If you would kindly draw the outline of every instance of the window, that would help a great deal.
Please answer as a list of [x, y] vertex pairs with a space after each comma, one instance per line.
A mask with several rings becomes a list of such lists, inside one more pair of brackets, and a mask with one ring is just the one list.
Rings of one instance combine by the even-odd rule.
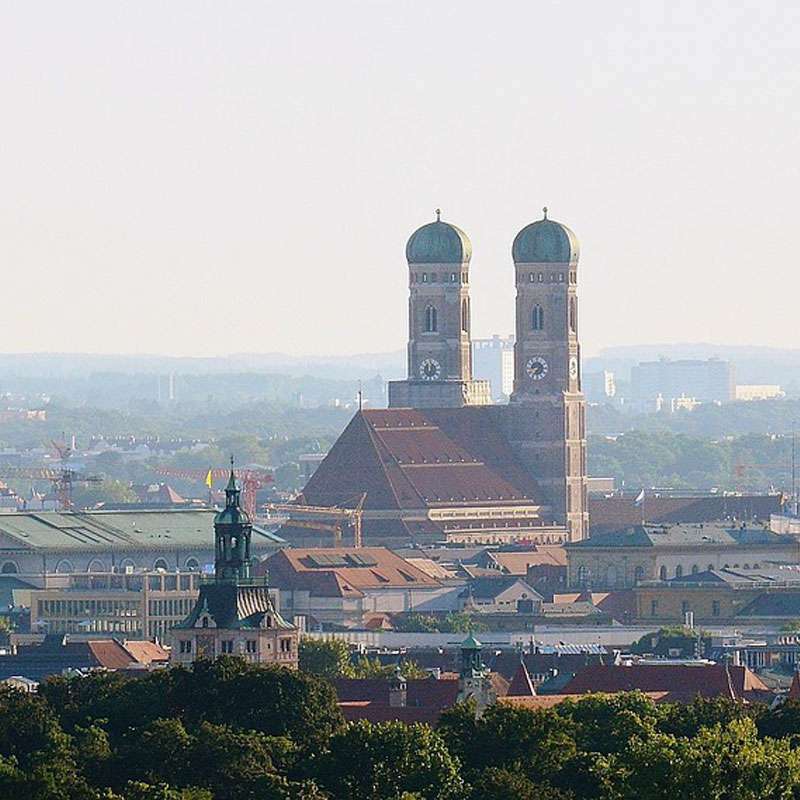
[[531, 272], [528, 276], [529, 282], [532, 283], [535, 281], [535, 274]]
[[428, 274], [426, 273], [422, 273], [422, 281], [423, 283], [427, 283], [428, 281]]
[[432, 306], [427, 306], [425, 313], [425, 332], [436, 332], [438, 328], [437, 312], [436, 308]]
[[100, 573], [106, 571], [104, 563], [98, 559], [92, 559], [87, 568], [87, 572], [94, 573]]
[[191, 640], [181, 640], [180, 643], [180, 653], [187, 654], [192, 652], [192, 644]]
[[544, 318], [543, 309], [540, 304], [535, 304], [531, 310], [531, 330], [538, 331], [543, 329]]
[[569, 327], [571, 332], [577, 333], [577, 307], [575, 298], [570, 298], [569, 307]]
[[451, 283], [456, 283], [457, 281], [457, 274], [455, 273], [451, 273], [450, 278]]
[[537, 278], [538, 282], [540, 283], [544, 281], [544, 276], [542, 272], [539, 272]]
[[221, 652], [225, 654], [233, 654], [233, 647], [234, 643], [233, 640], [223, 640], [221, 643]]
[[195, 558], [191, 557], [186, 560], [185, 564], [185, 568], [190, 571], [195, 572], [199, 571], [200, 567], [198, 560]]
[[159, 570], [166, 571], [169, 569], [167, 561], [163, 558], [158, 558], [154, 563], [153, 569], [157, 571]]
[[248, 639], [246, 642], [246, 652], [251, 654], [257, 652], [257, 644], [256, 640]]
[[73, 564], [68, 559], [62, 559], [57, 562], [55, 570], [57, 572], [55, 573], [64, 574], [75, 572]]
[[688, 613], [690, 609], [688, 601], [684, 600], [683, 602], [682, 600], [682, 614], [684, 615]]
[[658, 606], [658, 600], [654, 599], [652, 600], [651, 601], [651, 616], [653, 617], [657, 616]]
[[462, 331], [466, 333], [469, 332], [469, 301], [465, 298], [462, 302], [462, 312], [461, 327]]
[[715, 570], [714, 569], [714, 565], [712, 564], [708, 564], [707, 569], [709, 571]]
[[3, 564], [0, 570], [3, 574], [15, 574], [19, 572], [16, 562], [8, 561]]
[[634, 576], [635, 580], [638, 584], [638, 582], [644, 579], [644, 567], [640, 566], [635, 567]]
[[720, 603], [717, 599], [712, 602], [712, 616], [716, 617], [720, 617]]
[[664, 581], [667, 580], [667, 570], [665, 566], [662, 566], [659, 571], [659, 574], [660, 580]]
[[587, 568], [583, 565], [579, 565], [577, 572], [577, 580], [580, 585], [585, 585], [587, 580]]
[[675, 577], [680, 579], [683, 575], [683, 570], [681, 565], [677, 565], [675, 569]]
[[691, 572], [694, 576], [696, 574], [699, 572], [699, 568], [697, 564], [693, 564], [695, 565], [692, 565]]
[[291, 652], [291, 639], [287, 638], [280, 638], [280, 651], [284, 653]]

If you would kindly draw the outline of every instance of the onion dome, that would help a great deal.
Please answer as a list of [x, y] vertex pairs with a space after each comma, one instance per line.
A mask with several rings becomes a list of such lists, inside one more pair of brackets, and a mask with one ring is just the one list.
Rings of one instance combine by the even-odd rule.
[[465, 233], [454, 225], [441, 221], [440, 216], [441, 212], [437, 208], [436, 213], [437, 217], [436, 221], [422, 226], [413, 233], [406, 246], [406, 257], [409, 264], [462, 264], [470, 261], [472, 252], [471, 242]]
[[512, 250], [513, 259], [515, 263], [572, 263], [577, 262], [579, 255], [579, 244], [576, 236], [566, 225], [547, 218], [547, 210], [545, 206], [543, 219], [529, 224], [518, 233], [513, 243]]

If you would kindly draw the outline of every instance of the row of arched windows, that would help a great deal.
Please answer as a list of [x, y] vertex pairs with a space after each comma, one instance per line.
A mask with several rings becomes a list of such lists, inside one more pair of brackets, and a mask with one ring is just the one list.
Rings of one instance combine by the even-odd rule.
[[422, 273], [412, 272], [410, 276], [410, 282], [413, 284], [418, 283], [459, 283], [468, 284], [468, 272], [461, 273], [457, 272], [445, 273]]
[[[70, 559], [61, 559], [56, 563], [55, 572], [61, 574], [75, 573], [76, 569]], [[93, 559], [88, 565], [86, 571], [90, 573], [103, 573], [109, 571], [106, 564], [100, 559]], [[124, 557], [113, 569], [118, 572], [123, 572], [127, 569], [136, 569], [137, 565], [133, 559]], [[197, 558], [190, 557], [185, 560], [183, 569], [194, 572], [200, 572], [200, 564]], [[169, 571], [170, 567], [166, 559], [157, 557], [152, 566], [152, 570], [156, 571], [160, 570]], [[6, 562], [0, 569], [5, 573], [18, 571], [16, 564], [12, 562]]]
[[552, 272], [548, 274], [541, 272], [536, 273], [532, 272], [528, 272], [528, 283], [558, 282], [563, 283], [567, 275], [570, 284], [577, 284], [577, 274], [574, 270], [568, 273], [560, 272]]

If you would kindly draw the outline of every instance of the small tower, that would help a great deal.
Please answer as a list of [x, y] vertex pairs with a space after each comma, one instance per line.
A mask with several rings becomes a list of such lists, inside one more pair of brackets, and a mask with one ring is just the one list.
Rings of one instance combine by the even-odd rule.
[[172, 663], [188, 663], [203, 659], [212, 660], [222, 655], [236, 655], [253, 662], [275, 664], [297, 669], [299, 632], [297, 628], [284, 620], [273, 604], [265, 578], [253, 578], [250, 549], [253, 523], [240, 505], [240, 491], [235, 478], [232, 460], [230, 477], [226, 489], [226, 505], [215, 517], [215, 567], [213, 576], [201, 581], [199, 595], [193, 609], [187, 617], [172, 630], [173, 642], [171, 657]]
[[577, 290], [579, 247], [577, 237], [566, 225], [549, 219], [545, 207], [542, 219], [525, 226], [515, 237], [512, 248], [516, 289], [516, 336], [514, 366], [514, 390], [511, 398], [508, 434], [521, 458], [529, 467], [547, 496], [555, 518], [568, 528], [568, 541], [580, 540], [588, 535], [585, 426], [585, 403], [581, 388], [581, 367], [578, 334], [578, 303]]
[[389, 406], [421, 408], [457, 407], [490, 403], [489, 382], [472, 380], [471, 311], [469, 292], [469, 269], [472, 252], [470, 240], [464, 232], [454, 225], [441, 220], [441, 213], [437, 208], [435, 221], [422, 226], [411, 235], [406, 247], [409, 276], [409, 313], [408, 376], [405, 381], [394, 381], [389, 383]]
[[460, 672], [458, 700], [462, 702], [474, 698], [479, 713], [494, 702], [496, 697], [490, 678], [490, 672], [482, 660], [482, 643], [471, 635], [461, 643], [461, 668]]

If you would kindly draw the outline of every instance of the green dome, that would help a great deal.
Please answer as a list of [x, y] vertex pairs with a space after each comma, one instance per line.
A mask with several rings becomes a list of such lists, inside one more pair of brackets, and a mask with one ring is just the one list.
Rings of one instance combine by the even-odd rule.
[[545, 210], [545, 217], [541, 220], [529, 224], [518, 233], [514, 241], [512, 249], [514, 263], [566, 263], [577, 262], [579, 255], [579, 245], [576, 236], [567, 226], [553, 220], [547, 219]]
[[472, 254], [471, 242], [465, 233], [457, 227], [449, 223], [442, 222], [437, 217], [437, 221], [425, 225], [416, 230], [409, 239], [406, 248], [406, 257], [409, 264], [437, 264], [441, 263], [458, 264], [469, 262]]

